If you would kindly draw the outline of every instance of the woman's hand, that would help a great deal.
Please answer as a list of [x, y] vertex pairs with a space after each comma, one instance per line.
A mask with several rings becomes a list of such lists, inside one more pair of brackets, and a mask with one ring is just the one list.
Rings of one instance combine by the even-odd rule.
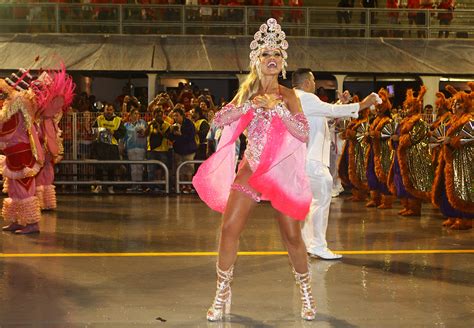
[[266, 94], [264, 95], [260, 95], [255, 97], [252, 101], [253, 104], [258, 108], [262, 108], [266, 110], [268, 110], [275, 107], [281, 100], [277, 95], [270, 94]]

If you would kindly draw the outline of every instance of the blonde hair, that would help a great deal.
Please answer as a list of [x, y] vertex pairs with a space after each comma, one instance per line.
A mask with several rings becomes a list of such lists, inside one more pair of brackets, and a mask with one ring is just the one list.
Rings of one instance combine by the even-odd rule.
[[260, 85], [260, 80], [256, 65], [253, 65], [250, 69], [250, 71], [245, 80], [240, 86], [238, 91], [234, 99], [237, 106], [242, 104], [249, 100], [252, 95], [257, 93]]

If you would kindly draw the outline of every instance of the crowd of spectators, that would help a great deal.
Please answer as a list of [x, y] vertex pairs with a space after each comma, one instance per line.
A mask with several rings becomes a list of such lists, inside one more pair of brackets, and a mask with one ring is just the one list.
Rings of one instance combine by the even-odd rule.
[[[180, 6], [185, 6], [185, 17], [187, 21], [200, 21], [207, 22], [230, 21], [241, 22], [244, 18], [244, 12], [237, 6], [256, 6], [249, 11], [248, 20], [259, 22], [264, 20], [270, 15], [280, 21], [295, 23], [305, 23], [304, 11], [299, 8], [305, 5], [303, 0], [75, 0], [71, 1], [57, 0], [30, 0], [28, 5], [23, 6], [19, 4], [10, 8], [6, 6], [2, 11], [1, 18], [25, 19], [31, 22], [42, 19], [54, 21], [55, 11], [40, 5], [47, 3], [61, 3], [59, 12], [60, 18], [69, 22], [99, 21], [106, 22], [116, 22], [120, 18], [125, 22], [135, 22], [180, 21], [182, 16]], [[456, 0], [408, 0], [402, 5], [401, 0], [385, 0], [382, 4], [377, 0], [340, 0], [333, 5], [342, 9], [336, 12], [337, 21], [340, 25], [347, 26], [353, 22], [353, 13], [351, 9], [356, 7], [361, 8], [414, 9], [406, 14], [409, 26], [426, 27], [427, 17], [426, 11], [415, 11], [419, 9], [437, 9], [445, 11], [437, 13], [436, 18], [442, 26], [451, 25]], [[116, 32], [117, 27], [113, 25], [103, 24], [92, 26], [93, 30], [89, 31], [90, 26], [63, 24], [61, 28], [63, 32]], [[397, 11], [383, 13], [370, 13], [370, 22], [375, 25], [379, 18], [392, 25], [401, 24], [401, 13]], [[158, 31], [153, 29], [153, 24], [145, 27], [129, 26], [123, 28], [132, 33], [150, 33]], [[364, 25], [368, 21], [364, 11], [357, 14], [360, 18], [359, 23]], [[30, 27], [34, 29], [55, 29], [54, 24]], [[388, 30], [386, 36], [399, 36], [396, 30]], [[449, 31], [443, 30], [439, 32], [439, 37], [449, 37]], [[348, 30], [342, 29], [339, 34], [344, 33], [348, 36], [356, 36]], [[426, 32], [422, 29], [415, 31], [419, 37], [424, 37]], [[365, 31], [361, 30], [357, 34], [364, 36]], [[121, 14], [117, 5], [123, 5]], [[296, 8], [282, 10], [283, 6]], [[161, 7], [152, 5], [166, 5], [169, 7]], [[38, 2], [38, 6], [33, 5]]]
[[[444, 11], [438, 13], [436, 18], [439, 20], [439, 25], [449, 26], [454, 17], [453, 12], [455, 8], [455, 0], [439, 0], [439, 3], [432, 0], [408, 0], [403, 5], [400, 0], [386, 0], [385, 4], [385, 8], [390, 10], [386, 14], [386, 22], [392, 26], [401, 24], [401, 17], [402, 13], [396, 9], [410, 9], [406, 14], [408, 21], [408, 25], [421, 28], [427, 26], [427, 15], [426, 10], [436, 9]], [[347, 9], [336, 12], [338, 24], [348, 26], [352, 23], [353, 13], [350, 9], [356, 6], [355, 0], [339, 0], [337, 7]], [[379, 8], [384, 4], [379, 4], [378, 0], [360, 0], [360, 7], [365, 8]], [[384, 36], [393, 37], [403, 37], [403, 31], [399, 30], [387, 29]], [[381, 13], [372, 12], [370, 16], [370, 24], [376, 24]], [[366, 24], [367, 20], [365, 12], [360, 12], [360, 24]], [[446, 30], [440, 30], [437, 37], [448, 37], [450, 32]], [[351, 36], [353, 34], [347, 29], [339, 30], [339, 35]], [[426, 31], [420, 28], [417, 32], [417, 37], [426, 37]], [[359, 34], [361, 37], [365, 36], [365, 30], [360, 30]], [[409, 37], [413, 34], [410, 28], [407, 33]], [[423, 11], [419, 11], [416, 9], [423, 9]]]
[[[204, 160], [213, 153], [220, 137], [220, 131], [211, 123], [215, 113], [226, 102], [221, 98], [218, 102], [206, 87], [202, 89], [181, 82], [177, 87], [160, 93], [147, 105], [136, 97], [126, 94], [118, 96], [115, 103], [101, 102], [83, 92], [77, 95], [70, 110], [76, 113], [76, 135], [79, 143], [77, 158], [82, 159], [115, 160], [132, 160], [136, 161], [153, 160], [161, 161], [169, 170], [171, 181], [174, 181], [177, 167], [185, 161]], [[102, 181], [120, 180], [138, 182], [127, 190], [131, 192], [163, 191], [162, 185], [149, 185], [144, 189], [140, 181], [164, 180], [164, 172], [161, 166], [155, 163], [141, 164], [121, 165], [109, 164], [97, 166], [95, 170], [81, 173], [86, 177]], [[66, 155], [72, 150], [72, 115], [66, 115], [62, 122], [63, 135]], [[190, 181], [198, 165], [184, 165], [181, 169], [181, 180]], [[106, 186], [98, 185], [91, 191], [98, 193], [106, 190], [110, 193], [114, 192], [113, 185]], [[192, 192], [190, 186], [184, 185], [181, 191], [185, 193]]]
[[[140, 161], [151, 160], [163, 162], [169, 172], [169, 184], [174, 189], [176, 178], [176, 170], [181, 163], [196, 160], [201, 161], [206, 159], [215, 151], [221, 135], [221, 129], [213, 124], [214, 115], [226, 102], [221, 98], [218, 102], [207, 87], [202, 89], [185, 83], [181, 83], [176, 87], [160, 93], [147, 105], [134, 96], [128, 95], [125, 87], [122, 94], [116, 98], [115, 104], [97, 101], [94, 96], [79, 92], [70, 110], [76, 112], [78, 148], [78, 159], [117, 160], [129, 160]], [[95, 165], [78, 171], [81, 179], [105, 181], [131, 181], [137, 184], [128, 185], [127, 192], [151, 192], [160, 193], [164, 191], [163, 184], [141, 184], [140, 182], [164, 181], [165, 173], [163, 167], [155, 162], [131, 164], [118, 164]], [[71, 159], [72, 139], [71, 115], [64, 115], [62, 126], [66, 155], [65, 159]], [[180, 181], [190, 181], [200, 163], [181, 166]], [[236, 145], [236, 157], [240, 159], [246, 147], [246, 137], [242, 135]], [[114, 185], [98, 185], [91, 188], [94, 193], [105, 191], [114, 193]], [[321, 100], [328, 102], [332, 100], [325, 89], [321, 87], [315, 92]], [[428, 104], [423, 113], [425, 121], [431, 122], [435, 114]], [[392, 113], [394, 118], [405, 116], [404, 109], [394, 106]], [[182, 184], [180, 192], [192, 194], [193, 190], [189, 184]], [[119, 187], [118, 188], [125, 190], [125, 186]]]

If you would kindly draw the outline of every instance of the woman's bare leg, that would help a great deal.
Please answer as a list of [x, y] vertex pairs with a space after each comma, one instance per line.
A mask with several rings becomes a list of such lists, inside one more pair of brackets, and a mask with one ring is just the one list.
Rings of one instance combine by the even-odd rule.
[[[223, 215], [219, 247], [219, 252], [218, 265], [221, 270], [228, 270], [235, 262], [237, 255], [240, 235], [244, 228], [251, 211], [255, 206], [257, 202], [241, 191], [231, 190], [226, 208]], [[241, 167], [234, 182], [235, 184], [239, 184], [248, 187], [248, 180], [252, 173], [250, 168], [246, 162]]]
[[301, 313], [301, 317], [305, 320], [314, 320], [316, 315], [316, 305], [312, 294], [311, 277], [311, 271], [309, 270], [307, 254], [305, 245], [301, 235], [300, 223], [297, 221], [287, 217], [280, 213], [277, 214], [277, 215], [283, 242], [287, 248], [290, 260], [293, 266], [293, 272], [297, 285], [299, 286], [302, 304]]
[[283, 242], [287, 249], [289, 255], [290, 261], [295, 269], [299, 273], [306, 273], [308, 270], [308, 260], [307, 256], [306, 247], [302, 238], [301, 233], [300, 222], [290, 218], [286, 216], [279, 212], [276, 213], [277, 217]]
[[[207, 320], [212, 321], [217, 321], [221, 320], [224, 314], [230, 313], [231, 299], [231, 283], [233, 279], [233, 266], [237, 256], [240, 234], [244, 228], [251, 210], [255, 205], [256, 201], [244, 192], [236, 190], [231, 190], [225, 211], [223, 215], [219, 247], [219, 254], [216, 271], [217, 273], [217, 289], [215, 299], [207, 313]], [[244, 190], [253, 191], [248, 185], [248, 180], [252, 173], [247, 163], [244, 161], [240, 168], [234, 183], [240, 185]]]

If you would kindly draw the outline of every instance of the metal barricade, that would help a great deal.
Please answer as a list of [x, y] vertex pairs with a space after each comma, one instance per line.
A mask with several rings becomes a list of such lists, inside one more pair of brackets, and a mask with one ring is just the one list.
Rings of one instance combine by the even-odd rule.
[[82, 185], [165, 185], [165, 193], [169, 194], [169, 171], [167, 167], [163, 162], [156, 160], [85, 160], [64, 160], [55, 165], [73, 165], [73, 172], [79, 172], [78, 166], [86, 164], [89, 165], [95, 165], [112, 164], [119, 165], [142, 164], [146, 165], [155, 164], [160, 166], [164, 170], [165, 176], [165, 180], [141, 181], [109, 181], [93, 179], [83, 180], [78, 180], [78, 175], [73, 175], [73, 180], [58, 180], [54, 182], [57, 185], [71, 185], [75, 186]]
[[[179, 194], [181, 193], [179, 186], [182, 185], [191, 185], [192, 183], [192, 181], [185, 181], [180, 179], [180, 172], [181, 168], [185, 165], [200, 164], [204, 162], [204, 160], [193, 160], [191, 161], [186, 161], [182, 163], [177, 167], [176, 172], [176, 193]], [[237, 160], [236, 163], [236, 169], [241, 161], [241, 160]]]
[[180, 189], [180, 185], [188, 185], [192, 184], [192, 181], [181, 181], [180, 176], [180, 172], [182, 167], [186, 165], [196, 164], [200, 164], [204, 162], [204, 160], [193, 160], [191, 161], [186, 161], [180, 164], [176, 169], [176, 193], [179, 194], [181, 193]]

